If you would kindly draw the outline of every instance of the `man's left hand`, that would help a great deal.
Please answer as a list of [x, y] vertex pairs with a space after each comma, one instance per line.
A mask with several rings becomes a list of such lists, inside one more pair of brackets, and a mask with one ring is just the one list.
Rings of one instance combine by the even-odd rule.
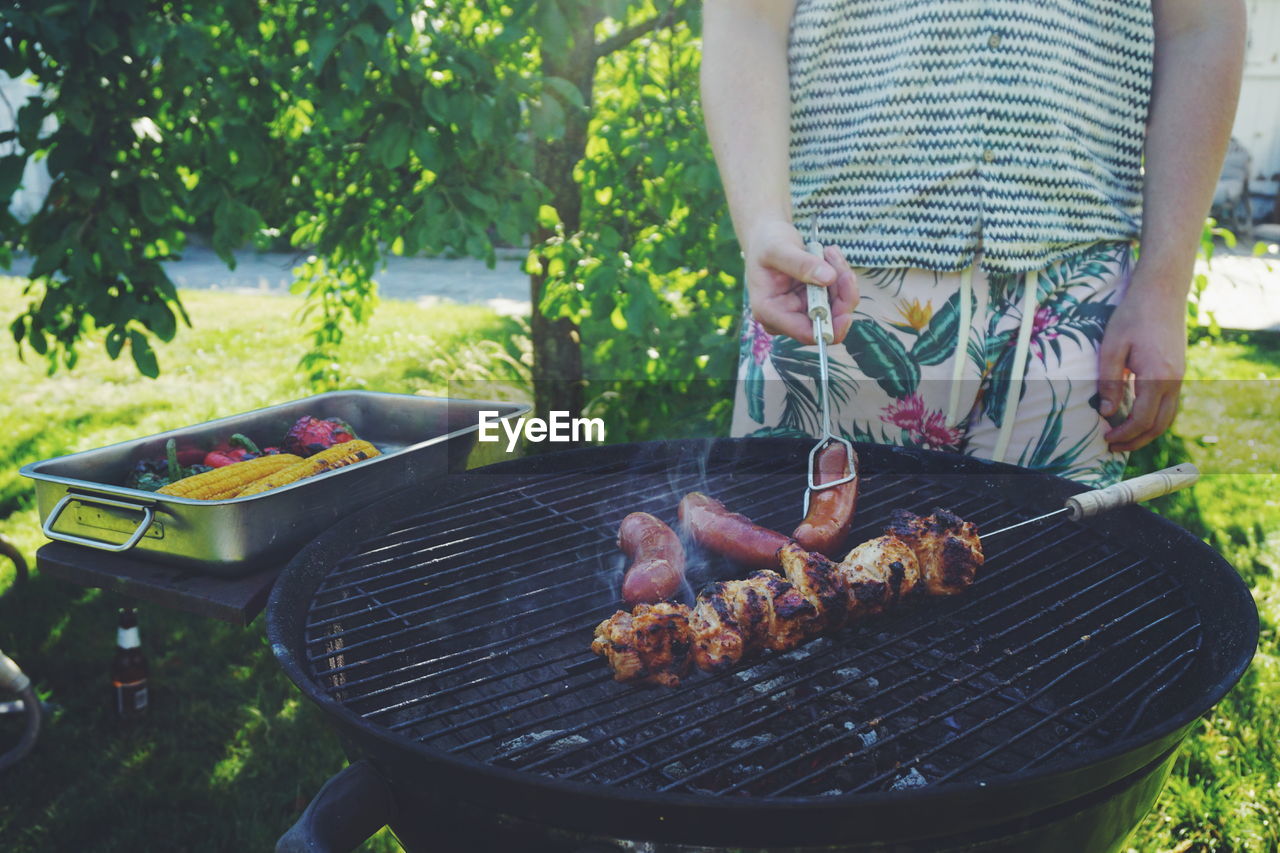
[[1124, 399], [1124, 389], [1129, 373], [1134, 377], [1134, 403], [1127, 419], [1104, 434], [1111, 451], [1118, 452], [1133, 451], [1145, 446], [1168, 429], [1175, 417], [1186, 363], [1186, 297], [1173, 294], [1164, 282], [1146, 281], [1140, 264], [1135, 270], [1125, 297], [1110, 318], [1099, 351], [1099, 376], [1100, 412], [1105, 418], [1115, 415]]

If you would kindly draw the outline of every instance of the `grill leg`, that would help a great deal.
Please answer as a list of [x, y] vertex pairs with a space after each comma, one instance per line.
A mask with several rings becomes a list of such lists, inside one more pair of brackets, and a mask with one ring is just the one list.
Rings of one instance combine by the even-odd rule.
[[276, 843], [276, 853], [338, 853], [353, 850], [395, 817], [394, 800], [381, 775], [368, 760], [361, 760], [351, 764], [330, 778], [317, 793], [298, 820]]

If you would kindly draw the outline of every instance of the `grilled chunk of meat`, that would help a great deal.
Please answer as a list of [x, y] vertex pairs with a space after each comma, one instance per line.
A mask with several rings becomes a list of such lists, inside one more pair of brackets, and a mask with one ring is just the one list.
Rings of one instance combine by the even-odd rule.
[[765, 647], [764, 642], [773, 619], [772, 595], [756, 583], [746, 580], [729, 580], [709, 585], [699, 597], [704, 595], [727, 613], [742, 637], [744, 654], [753, 652]]
[[[726, 592], [727, 584], [742, 584], [744, 581], [712, 582], [699, 593], [690, 621], [694, 639], [693, 652], [694, 663], [703, 671], [712, 672], [731, 667], [739, 662], [747, 651], [748, 639], [738, 622], [739, 610], [734, 606], [737, 601], [736, 596]], [[763, 620], [762, 603], [752, 602], [750, 612], [757, 612]], [[748, 622], [748, 635], [754, 629]]]
[[804, 595], [780, 575], [770, 570], [763, 570], [754, 573], [744, 582], [747, 587], [755, 591], [761, 600], [767, 601], [765, 620], [760, 624], [761, 637], [754, 640], [766, 648], [776, 651], [786, 651], [796, 648], [812, 636], [814, 623], [819, 615], [818, 611]]
[[[713, 612], [722, 625], [729, 626], [742, 641], [738, 658], [766, 649], [781, 651], [793, 649], [806, 640], [819, 613], [803, 595], [777, 573], [769, 570], [761, 570], [744, 580], [731, 580], [709, 584], [699, 595], [695, 613], [702, 611], [701, 621], [695, 623], [695, 660], [702, 669], [715, 669], [717, 658], [711, 649], [713, 641], [708, 635], [700, 646], [708, 651], [703, 656], [697, 643], [697, 628], [710, 629]], [[721, 638], [725, 650], [734, 650], [735, 639]], [[711, 666], [704, 665], [703, 657]]]
[[640, 604], [630, 613], [619, 611], [597, 626], [591, 651], [606, 658], [618, 682], [636, 680], [664, 686], [677, 686], [681, 678], [688, 673], [692, 658], [693, 633], [689, 621], [689, 608], [683, 605], [664, 602], [652, 605]]
[[972, 584], [977, 570], [982, 564], [984, 559], [976, 526], [959, 518], [948, 510], [936, 508], [931, 516], [921, 517], [904, 510], [895, 510], [885, 533], [900, 539], [912, 549], [918, 561], [922, 581], [927, 592], [932, 595], [951, 595], [965, 590]]
[[853, 549], [838, 566], [838, 571], [848, 595], [848, 605], [851, 617], [868, 616], [880, 613], [915, 591], [920, 581], [920, 568], [914, 552], [902, 539], [886, 535], [865, 542]]
[[805, 551], [797, 542], [789, 542], [780, 549], [779, 555], [787, 580], [805, 597], [817, 612], [810, 629], [814, 634], [843, 627], [847, 615], [849, 599], [847, 586], [838, 573], [836, 565], [820, 553]]

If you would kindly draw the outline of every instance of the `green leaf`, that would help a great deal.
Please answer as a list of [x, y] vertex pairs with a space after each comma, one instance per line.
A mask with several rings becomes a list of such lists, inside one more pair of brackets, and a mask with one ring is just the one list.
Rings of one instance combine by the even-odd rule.
[[18, 110], [17, 128], [20, 147], [28, 151], [38, 148], [38, 139], [45, 118], [48, 112], [47, 106], [41, 97], [33, 95], [28, 98], [26, 104]]
[[116, 49], [119, 43], [115, 32], [99, 25], [91, 27], [86, 37], [86, 41], [93, 50], [100, 54], [106, 54]]
[[27, 339], [33, 350], [40, 355], [46, 355], [48, 351], [48, 342], [43, 324], [41, 324], [37, 318], [32, 318], [28, 334]]
[[376, 48], [379, 42], [379, 38], [372, 25], [365, 21], [361, 21], [354, 26], [349, 32], [350, 37], [357, 39], [371, 49]]
[[764, 403], [764, 395], [765, 385], [762, 367], [752, 359], [747, 369], [744, 392], [746, 396], [749, 417], [757, 423], [763, 423], [765, 418]]
[[50, 275], [60, 267], [66, 255], [66, 243], [60, 240], [45, 246], [37, 257], [29, 274], [31, 278], [36, 279]]
[[578, 110], [585, 109], [585, 103], [582, 93], [574, 84], [564, 78], [553, 76], [548, 76], [543, 79], [544, 86], [552, 90], [562, 100], [564, 104]]
[[905, 397], [915, 392], [920, 380], [919, 368], [896, 337], [873, 320], [854, 320], [844, 342], [846, 349], [860, 370], [875, 381], [886, 393], [895, 398]]
[[554, 97], [544, 95], [531, 106], [530, 115], [532, 128], [536, 136], [545, 140], [554, 140], [562, 138], [565, 132], [566, 118], [565, 110], [559, 101]]
[[315, 72], [319, 73], [328, 60], [339, 39], [338, 33], [332, 29], [325, 29], [319, 33], [311, 44], [310, 61], [312, 67]]
[[402, 165], [407, 159], [410, 147], [411, 130], [407, 123], [400, 121], [392, 121], [383, 131], [375, 142], [378, 148], [378, 155], [383, 168], [394, 169]]
[[544, 204], [539, 207], [536, 220], [539, 225], [544, 228], [551, 229], [559, 225], [561, 221], [559, 214], [555, 207], [551, 205]]
[[160, 224], [167, 223], [170, 218], [170, 206], [164, 198], [157, 184], [151, 181], [142, 182], [139, 190], [140, 204], [143, 215], [154, 223]]
[[117, 358], [122, 350], [125, 340], [125, 336], [123, 330], [118, 326], [112, 328], [108, 333], [105, 340], [105, 348], [107, 353], [113, 361]]
[[[1006, 402], [1009, 393], [1015, 345], [1004, 346], [993, 366], [987, 388], [983, 397], [983, 410], [997, 427], [1002, 426]], [[1025, 384], [1019, 394], [1025, 392]]]
[[536, 28], [542, 39], [544, 51], [564, 51], [571, 46], [572, 40], [570, 24], [558, 0], [542, 0], [536, 4], [535, 14]]
[[[910, 354], [917, 364], [930, 366], [941, 364], [953, 354], [959, 340], [960, 300], [961, 293], [958, 291], [950, 297], [933, 317], [914, 344]], [[976, 298], [971, 295], [971, 309], [976, 306]]]
[[430, 132], [426, 130], [419, 130], [413, 134], [412, 148], [422, 166], [429, 169], [436, 165], [439, 154], [435, 140]]
[[235, 261], [232, 251], [241, 245], [257, 227], [257, 217], [253, 210], [235, 199], [227, 196], [220, 201], [215, 209], [213, 218], [214, 228], [212, 240], [214, 250], [230, 268], [234, 269]]
[[150, 378], [157, 378], [159, 374], [159, 368], [155, 353], [144, 335], [136, 330], [130, 330], [129, 335], [131, 354], [137, 368], [141, 374]]
[[488, 194], [469, 186], [464, 186], [460, 189], [462, 195], [470, 205], [485, 213], [491, 214], [497, 211], [498, 205], [497, 200]]
[[175, 315], [166, 304], [157, 302], [152, 305], [147, 317], [147, 327], [161, 340], [167, 342], [172, 341], [176, 334], [177, 328]]
[[22, 179], [27, 156], [14, 154], [0, 157], [0, 198], [7, 202], [15, 193]]
[[1101, 342], [1108, 322], [1115, 309], [1114, 305], [1095, 302], [1085, 302], [1079, 304], [1060, 321], [1064, 326], [1081, 331], [1089, 342], [1096, 345]]

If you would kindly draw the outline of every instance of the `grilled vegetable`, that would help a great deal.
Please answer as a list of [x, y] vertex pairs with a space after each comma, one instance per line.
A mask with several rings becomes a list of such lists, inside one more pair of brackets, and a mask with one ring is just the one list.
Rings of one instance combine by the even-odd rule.
[[303, 460], [299, 457], [287, 453], [247, 460], [218, 468], [174, 482], [159, 489], [157, 493], [202, 500], [217, 500], [234, 497], [249, 484]]
[[[236, 496], [240, 497], [252, 495], [292, 483], [301, 479], [378, 456], [379, 452], [370, 442], [356, 439], [338, 444], [246, 485]], [[262, 457], [265, 459], [278, 457]]]
[[[175, 440], [171, 438], [166, 443], [166, 457], [161, 459], [139, 460], [126, 479], [125, 486], [151, 492], [190, 476], [208, 471], [212, 467], [199, 462], [201, 456], [197, 455], [193, 457], [190, 448], [178, 452]], [[181, 464], [192, 458], [197, 460], [193, 463]]]
[[203, 463], [211, 468], [222, 467], [265, 455], [250, 438], [238, 433], [232, 435], [228, 441], [226, 447], [216, 448], [204, 456]]
[[145, 459], [137, 462], [125, 481], [127, 487], [153, 492], [171, 482], [169, 477], [167, 460], [161, 459]]
[[172, 483], [193, 475], [208, 471], [210, 467], [201, 464], [197, 456], [195, 463], [181, 464], [184, 462], [183, 455], [190, 456], [190, 449], [185, 450], [181, 453], [177, 450], [175, 439], [171, 438], [166, 441], [166, 451], [169, 481]]
[[295, 422], [288, 432], [281, 446], [282, 451], [304, 457], [308, 457], [336, 445], [351, 441], [357, 438], [354, 430], [345, 422], [338, 418], [319, 419], [305, 414]]

